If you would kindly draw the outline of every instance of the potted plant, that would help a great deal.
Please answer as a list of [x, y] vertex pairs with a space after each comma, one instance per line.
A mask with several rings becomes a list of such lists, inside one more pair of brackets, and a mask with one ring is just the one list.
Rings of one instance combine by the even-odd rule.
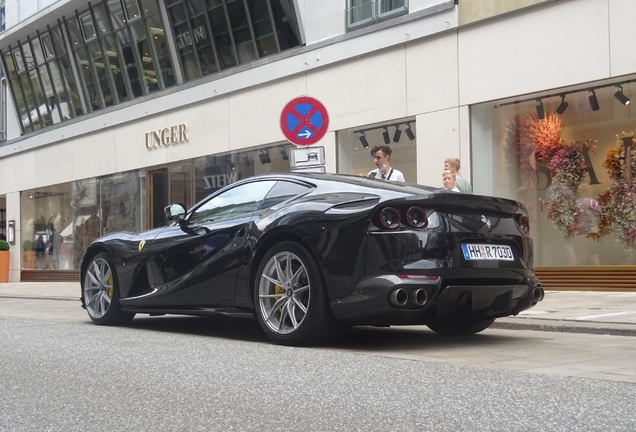
[[23, 251], [22, 255], [23, 259], [22, 266], [23, 269], [33, 269], [35, 264], [35, 243], [31, 240], [26, 240], [22, 242], [23, 246]]
[[8, 282], [9, 269], [10, 257], [10, 244], [4, 240], [0, 240], [0, 283]]

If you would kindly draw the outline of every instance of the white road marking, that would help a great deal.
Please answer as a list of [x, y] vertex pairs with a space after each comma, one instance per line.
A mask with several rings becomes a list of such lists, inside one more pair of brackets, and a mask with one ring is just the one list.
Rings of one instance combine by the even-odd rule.
[[568, 320], [587, 320], [599, 318], [610, 317], [615, 316], [628, 315], [636, 313], [636, 311], [623, 311], [621, 312], [610, 313], [606, 314], [594, 315], [579, 317], [572, 318], [568, 318]]
[[549, 313], [549, 311], [531, 310], [527, 310], [519, 313], [519, 315], [536, 315]]

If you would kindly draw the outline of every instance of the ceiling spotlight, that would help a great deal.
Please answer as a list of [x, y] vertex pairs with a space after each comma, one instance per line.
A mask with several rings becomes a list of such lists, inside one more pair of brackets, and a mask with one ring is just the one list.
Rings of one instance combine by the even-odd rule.
[[541, 100], [538, 100], [538, 104], [536, 107], [536, 111], [538, 119], [544, 119], [545, 117], [544, 107], [543, 104]]
[[615, 86], [619, 88], [619, 90], [615, 92], [614, 97], [625, 106], [630, 104], [630, 99], [624, 95], [622, 86]]
[[565, 95], [562, 95], [562, 101], [561, 103], [556, 110], [557, 114], [562, 115], [569, 105], [565, 100]]
[[362, 132], [362, 134], [359, 138], [359, 139], [361, 143], [364, 148], [368, 148], [369, 146], [369, 144], [367, 140], [364, 132]]
[[592, 94], [588, 97], [591, 109], [593, 110], [591, 111], [597, 111], [599, 110], [599, 106], [597, 98], [594, 90], [590, 90], [590, 91]]
[[411, 127], [410, 123], [407, 123], [407, 128], [405, 131], [405, 133], [407, 136], [411, 141], [415, 139], [415, 136], [412, 130], [411, 131]]
[[271, 159], [269, 155], [268, 149], [264, 149], [266, 150], [261, 150], [261, 153], [258, 155], [261, 162], [261, 164], [266, 164], [271, 163]]
[[234, 170], [235, 168], [235, 166], [231, 159], [232, 158], [228, 155], [226, 158], [226, 162], [230, 169]]
[[388, 145], [390, 143], [390, 139], [388, 129], [387, 127], [384, 127], [384, 132], [382, 132], [383, 137], [384, 141], [384, 143]]
[[288, 155], [285, 148], [283, 147], [280, 152], [281, 156], [283, 160], [284, 161], [288, 161], [289, 159]]
[[393, 142], [399, 142], [401, 135], [402, 131], [400, 129], [398, 124], [396, 127], [396, 129], [393, 138]]

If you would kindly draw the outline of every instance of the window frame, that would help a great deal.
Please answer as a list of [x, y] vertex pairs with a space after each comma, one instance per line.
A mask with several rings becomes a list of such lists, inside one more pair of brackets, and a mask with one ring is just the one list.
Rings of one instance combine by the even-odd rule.
[[[409, 13], [409, 0], [403, 0], [405, 5], [386, 11], [381, 11], [381, 3], [384, 1], [393, 1], [391, 0], [370, 0], [371, 6], [371, 16], [367, 18], [358, 21], [352, 22], [353, 9], [363, 5], [365, 0], [347, 0], [347, 5], [345, 11], [345, 26], [347, 31], [356, 30], [363, 27], [372, 25]], [[359, 1], [360, 2], [359, 6], [352, 4]]]

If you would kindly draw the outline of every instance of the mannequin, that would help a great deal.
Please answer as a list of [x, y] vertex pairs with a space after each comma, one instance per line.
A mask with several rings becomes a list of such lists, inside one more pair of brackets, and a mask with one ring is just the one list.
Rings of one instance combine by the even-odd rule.
[[35, 240], [34, 235], [34, 227], [35, 219], [33, 215], [31, 215], [29, 219], [26, 221], [23, 236], [23, 241], [26, 240], [33, 241]]
[[59, 269], [59, 260], [60, 246], [62, 242], [62, 239], [60, 234], [63, 228], [63, 219], [61, 214], [62, 213], [58, 211], [53, 221], [53, 257], [52, 257], [54, 269]]

